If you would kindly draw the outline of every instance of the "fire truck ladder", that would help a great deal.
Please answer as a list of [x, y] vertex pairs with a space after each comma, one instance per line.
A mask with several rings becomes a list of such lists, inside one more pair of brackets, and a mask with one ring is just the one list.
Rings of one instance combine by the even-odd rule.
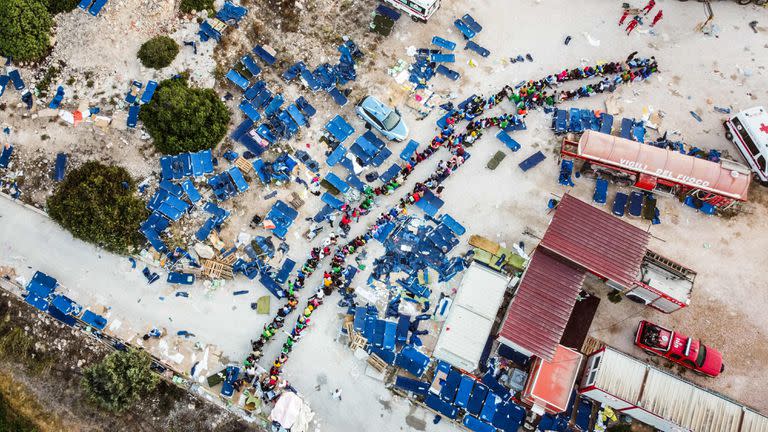
[[687, 279], [693, 277], [697, 274], [693, 271], [650, 250], [646, 250], [646, 259], [674, 273], [676, 273], [680, 276]]

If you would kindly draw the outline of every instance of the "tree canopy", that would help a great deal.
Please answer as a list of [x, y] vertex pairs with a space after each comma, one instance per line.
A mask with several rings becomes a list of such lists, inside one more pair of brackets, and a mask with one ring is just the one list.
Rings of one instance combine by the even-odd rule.
[[79, 4], [79, 0], [41, 0], [51, 14], [53, 15], [64, 12], [68, 12], [75, 8]]
[[212, 10], [214, 7], [213, 0], [182, 0], [181, 3], [180, 8], [183, 13], [189, 13], [193, 11]]
[[150, 369], [151, 359], [146, 352], [131, 348], [126, 351], [116, 351], [111, 353], [100, 362], [85, 369], [81, 383], [84, 390], [89, 399], [105, 409], [115, 412], [120, 412], [127, 408], [155, 388], [159, 379]]
[[171, 64], [171, 63], [177, 55], [179, 51], [179, 47], [174, 40], [167, 36], [157, 36], [142, 44], [137, 55], [143, 65], [155, 69], [161, 69]]
[[230, 114], [227, 108], [212, 89], [190, 88], [184, 78], [176, 78], [161, 82], [151, 102], [143, 106], [139, 116], [153, 140], [157, 150], [166, 154], [176, 154], [184, 152], [191, 152], [214, 148], [225, 136], [230, 118]]
[[91, 160], [78, 168], [70, 171], [47, 201], [49, 215], [63, 227], [72, 233], [76, 238], [96, 244], [110, 251], [118, 253], [127, 253], [142, 244], [145, 240], [138, 230], [140, 224], [148, 215], [144, 202], [134, 194], [135, 182], [124, 168], [113, 166], [107, 166]]
[[47, 51], [50, 45], [50, 32], [53, 22], [45, 4], [37, 0], [0, 0], [0, 54], [11, 57], [17, 61], [34, 61], [42, 57]]

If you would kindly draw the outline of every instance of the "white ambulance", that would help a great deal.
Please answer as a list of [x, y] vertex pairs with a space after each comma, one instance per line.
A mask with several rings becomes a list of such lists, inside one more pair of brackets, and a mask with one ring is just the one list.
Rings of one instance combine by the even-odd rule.
[[426, 22], [440, 6], [440, 0], [384, 0], [384, 3], [388, 4], [399, 10], [400, 10], [411, 16], [414, 21], [421, 22]]
[[738, 113], [724, 122], [726, 138], [732, 141], [746, 160], [751, 168], [755, 173], [758, 181], [765, 186], [768, 186], [768, 114], [763, 107], [754, 107]]

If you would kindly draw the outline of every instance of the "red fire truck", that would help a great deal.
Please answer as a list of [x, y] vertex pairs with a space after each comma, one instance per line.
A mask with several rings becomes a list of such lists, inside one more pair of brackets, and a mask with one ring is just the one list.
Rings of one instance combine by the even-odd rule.
[[583, 176], [605, 178], [621, 185], [633, 186], [639, 189], [678, 196], [691, 196], [721, 209], [725, 209], [740, 201], [746, 201], [751, 175], [749, 168], [741, 164], [723, 159], [718, 163], [603, 133], [589, 130], [584, 132], [578, 142], [564, 139], [561, 150], [561, 156], [583, 161], [578, 169]]

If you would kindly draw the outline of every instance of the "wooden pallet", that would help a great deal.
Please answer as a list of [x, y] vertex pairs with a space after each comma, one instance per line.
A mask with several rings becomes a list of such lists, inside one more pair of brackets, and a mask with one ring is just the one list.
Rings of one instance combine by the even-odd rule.
[[243, 157], [239, 156], [234, 162], [234, 165], [238, 167], [239, 169], [245, 173], [251, 173], [253, 170], [253, 165]]
[[370, 354], [367, 360], [368, 364], [375, 368], [377, 370], [382, 373], [386, 373], [387, 369], [389, 365], [385, 361], [375, 354]]
[[234, 276], [231, 263], [227, 263], [211, 259], [201, 259], [201, 264], [203, 268], [202, 275], [211, 279], [233, 279]]
[[499, 244], [479, 235], [472, 235], [469, 240], [469, 244], [474, 247], [485, 250], [489, 252], [494, 255], [496, 255], [500, 248]]
[[596, 351], [600, 350], [607, 345], [603, 342], [588, 335], [581, 348], [581, 352], [585, 355], [589, 355]]
[[288, 201], [289, 205], [293, 208], [297, 210], [300, 208], [304, 205], [304, 200], [300, 197], [298, 193], [294, 192], [292, 192]]

